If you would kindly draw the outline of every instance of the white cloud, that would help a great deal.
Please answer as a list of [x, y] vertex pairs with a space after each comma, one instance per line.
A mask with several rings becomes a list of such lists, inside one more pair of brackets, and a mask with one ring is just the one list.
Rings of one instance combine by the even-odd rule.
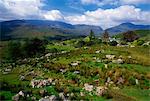
[[114, 26], [124, 22], [131, 22], [135, 23], [148, 24], [150, 23], [150, 19], [147, 18], [150, 16], [150, 12], [146, 12], [141, 10], [141, 9], [133, 7], [135, 6], [124, 5], [126, 6], [121, 6], [117, 8], [113, 9], [100, 9], [100, 8], [94, 11], [88, 11], [83, 13], [85, 14], [81, 15], [78, 15], [65, 17], [65, 19], [66, 21], [71, 23], [74, 24], [86, 24], [99, 25], [104, 28], [106, 28]]
[[[45, 4], [41, 2], [43, 1], [41, 0], [1, 0], [0, 5], [0, 9], [4, 11], [5, 12], [2, 12], [0, 13], [2, 17], [3, 14], [3, 18], [7, 19], [10, 17], [8, 16], [13, 16], [15, 19], [15, 17], [18, 18], [20, 17], [25, 18], [31, 16], [29, 17], [34, 16], [40, 16], [41, 11], [41, 7]], [[9, 14], [11, 15], [8, 15]]]
[[81, 3], [85, 5], [94, 4], [99, 6], [108, 5], [106, 4], [113, 5], [117, 5], [118, 4], [118, 0], [81, 0]]
[[148, 0], [81, 0], [81, 2], [82, 4], [87, 5], [94, 4], [99, 6], [110, 5], [119, 5], [130, 4], [135, 5], [142, 4], [146, 4], [150, 3], [150, 1]]
[[47, 11], [47, 12], [43, 14], [44, 18], [48, 20], [62, 20], [63, 18], [63, 17], [62, 13], [58, 10], [50, 10], [52, 11]]
[[122, 4], [146, 4], [150, 3], [150, 1], [148, 0], [120, 0]]

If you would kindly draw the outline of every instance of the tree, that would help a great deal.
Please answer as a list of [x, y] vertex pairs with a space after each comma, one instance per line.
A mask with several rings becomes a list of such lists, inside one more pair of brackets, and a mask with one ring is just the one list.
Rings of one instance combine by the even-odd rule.
[[140, 37], [133, 31], [128, 31], [124, 33], [123, 34], [123, 40], [125, 40], [127, 42], [133, 42], [133, 41], [138, 39]]
[[91, 29], [89, 37], [90, 39], [91, 42], [94, 38], [95, 40], [95, 36], [93, 31]]
[[116, 46], [118, 43], [116, 41], [112, 41], [108, 43], [110, 44], [108, 45], [112, 46]]
[[108, 42], [109, 40], [109, 34], [105, 29], [105, 33], [104, 31], [102, 38], [104, 42]]
[[4, 57], [8, 60], [13, 61], [17, 60], [18, 58], [22, 57], [21, 44], [19, 41], [11, 41], [10, 43], [9, 41], [7, 48], [4, 50], [6, 50], [5, 55]]
[[32, 57], [32, 56], [41, 54], [45, 52], [45, 46], [46, 42], [42, 40], [36, 38], [31, 40], [26, 41], [23, 47], [23, 49], [25, 52], [24, 51], [25, 55], [26, 55], [30, 57]]

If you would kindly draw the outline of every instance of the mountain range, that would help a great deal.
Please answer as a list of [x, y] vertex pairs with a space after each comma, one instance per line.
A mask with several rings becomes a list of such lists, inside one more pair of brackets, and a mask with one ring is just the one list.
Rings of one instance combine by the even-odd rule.
[[[81, 36], [81, 35], [85, 36], [89, 34], [91, 29], [97, 36], [102, 34], [105, 31], [99, 26], [88, 25], [80, 24], [74, 25], [63, 22], [58, 21], [40, 20], [9, 20], [11, 21], [6, 21], [0, 22], [1, 28], [0, 35], [1, 33], [1, 40], [7, 40], [11, 39], [26, 38], [39, 37], [60, 36]], [[138, 29], [150, 30], [150, 25], [135, 25], [131, 23], [123, 23], [119, 25], [111, 28], [106, 29], [110, 34], [111, 35], [112, 35], [123, 32], [130, 30], [140, 30]]]

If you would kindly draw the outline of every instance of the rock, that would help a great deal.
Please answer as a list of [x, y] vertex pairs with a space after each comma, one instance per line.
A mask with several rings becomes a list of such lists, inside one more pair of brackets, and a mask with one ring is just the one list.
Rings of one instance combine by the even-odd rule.
[[80, 96], [85, 96], [83, 92], [80, 92]]
[[66, 69], [60, 69], [60, 71], [62, 74], [66, 72]]
[[45, 96], [45, 97], [40, 99], [39, 101], [58, 101], [55, 99], [57, 99], [55, 95], [50, 95], [52, 96]]
[[79, 74], [81, 72], [79, 71], [74, 71], [73, 73], [75, 74]]
[[65, 99], [65, 97], [63, 93], [59, 93], [59, 97], [63, 100]]
[[36, 88], [41, 88], [45, 86], [47, 86], [51, 84], [53, 80], [50, 78], [46, 80], [33, 80], [35, 79], [31, 80], [30, 84], [32, 87], [33, 88], [38, 87]]
[[115, 58], [115, 55], [106, 55], [106, 58], [111, 60]]
[[97, 54], [101, 52], [99, 49], [98, 51], [94, 52]]
[[112, 60], [113, 63], [122, 64], [123, 62], [123, 60], [122, 59], [118, 59], [116, 60]]
[[93, 56], [93, 60], [96, 60], [98, 58], [94, 57]]
[[107, 79], [108, 84], [110, 81], [111, 83], [111, 80], [109, 76]]
[[4, 75], [8, 74], [10, 72], [3, 72]]
[[25, 76], [20, 76], [20, 80], [22, 81], [25, 80]]
[[139, 84], [138, 79], [135, 79], [136, 85], [138, 85]]
[[107, 70], [108, 67], [108, 64], [104, 64], [104, 66]]
[[125, 80], [124, 80], [121, 76], [118, 80], [117, 84], [123, 84]]
[[36, 97], [32, 96], [34, 97], [31, 97], [31, 99], [32, 101], [36, 101]]
[[132, 48], [136, 46], [132, 45], [130, 47]]
[[53, 53], [48, 53], [44, 56], [46, 57], [50, 57], [52, 54]]
[[45, 96], [47, 92], [46, 90], [40, 90], [39, 93], [41, 96]]
[[133, 56], [128, 56], [129, 59], [133, 58], [131, 57]]
[[84, 89], [90, 92], [93, 90], [94, 86], [92, 85], [90, 85], [86, 83], [85, 85], [84, 83]]
[[62, 54], [67, 53], [67, 51], [61, 51]]
[[11, 69], [9, 68], [7, 68], [3, 71], [7, 72], [11, 72]]
[[23, 97], [25, 96], [24, 92], [22, 91], [21, 90], [18, 94]]
[[21, 95], [17, 94], [11, 98], [13, 99], [11, 100], [15, 101], [19, 101], [20, 97], [20, 96]]
[[55, 95], [52, 95], [49, 97], [50, 101], [56, 101], [56, 99], [57, 99]]
[[104, 95], [107, 91], [108, 88], [104, 86], [98, 86], [100, 87], [96, 87], [96, 95], [100, 96]]
[[79, 64], [77, 63], [72, 63], [71, 65], [73, 66], [77, 66]]

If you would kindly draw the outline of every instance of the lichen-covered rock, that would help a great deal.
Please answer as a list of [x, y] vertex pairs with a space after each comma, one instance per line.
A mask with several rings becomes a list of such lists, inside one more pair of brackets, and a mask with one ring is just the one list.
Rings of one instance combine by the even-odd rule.
[[96, 87], [96, 95], [100, 96], [104, 95], [107, 91], [108, 88], [104, 86], [98, 86], [100, 87]]
[[13, 96], [12, 99], [14, 101], [19, 101], [20, 96], [21, 95], [17, 94]]
[[90, 85], [86, 83], [84, 85], [84, 89], [90, 92], [94, 89], [94, 86], [92, 85]]
[[118, 59], [116, 60], [112, 60], [112, 62], [118, 64], [122, 64], [123, 62], [123, 60], [122, 59]]
[[45, 86], [47, 86], [51, 84], [53, 80], [50, 78], [46, 80], [33, 80], [35, 79], [31, 80], [30, 84], [32, 87], [33, 88], [38, 87], [36, 88], [41, 88]]
[[106, 55], [106, 58], [110, 60], [114, 59], [115, 57], [115, 55]]

